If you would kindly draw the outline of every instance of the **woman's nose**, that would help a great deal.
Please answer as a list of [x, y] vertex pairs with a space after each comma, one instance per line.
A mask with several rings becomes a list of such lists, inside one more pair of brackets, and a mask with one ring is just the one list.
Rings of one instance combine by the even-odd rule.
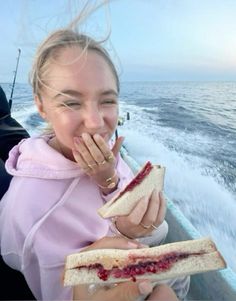
[[86, 111], [84, 118], [84, 123], [86, 128], [89, 129], [98, 129], [104, 126], [104, 121], [102, 112], [99, 111], [98, 108], [90, 108], [90, 109]]

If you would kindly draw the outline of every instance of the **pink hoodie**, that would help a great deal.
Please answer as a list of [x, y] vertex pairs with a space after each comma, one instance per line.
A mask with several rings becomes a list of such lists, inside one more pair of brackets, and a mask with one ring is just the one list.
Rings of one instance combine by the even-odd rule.
[[6, 164], [7, 171], [14, 176], [7, 192], [0, 203], [0, 230], [1, 252], [6, 263], [13, 268], [21, 271], [24, 275], [30, 288], [37, 299], [51, 300], [72, 299], [72, 288], [64, 288], [62, 282], [64, 264], [66, 255], [77, 251], [104, 236], [111, 234], [109, 220], [104, 220], [97, 214], [97, 210], [104, 202], [112, 197], [119, 189], [130, 181], [133, 175], [130, 169], [118, 155], [117, 162], [117, 172], [120, 178], [118, 189], [109, 196], [102, 196], [98, 187], [78, 166], [75, 162], [70, 161], [48, 145], [49, 136], [25, 139], [12, 149]]

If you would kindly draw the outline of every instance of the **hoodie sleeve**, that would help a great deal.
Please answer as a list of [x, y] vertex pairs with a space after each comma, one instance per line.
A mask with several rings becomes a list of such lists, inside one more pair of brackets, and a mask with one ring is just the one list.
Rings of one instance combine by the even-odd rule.
[[[52, 284], [54, 287], [58, 276], [58, 270], [60, 267], [51, 267], [51, 276], [46, 278], [45, 269], [40, 266], [40, 262], [37, 251], [35, 253], [35, 234], [39, 231], [41, 223], [55, 207], [56, 202], [55, 191], [49, 190], [50, 181], [43, 180], [42, 187], [44, 188], [38, 193], [36, 192], [35, 179], [31, 178], [17, 177], [13, 177], [8, 191], [4, 196], [0, 203], [0, 247], [2, 256], [7, 265], [21, 272], [24, 276], [32, 292], [37, 299], [43, 299], [56, 289], [59, 291], [59, 287], [52, 290]], [[71, 290], [64, 288], [62, 293], [65, 300], [71, 298]], [[49, 282], [46, 289], [40, 285], [47, 283], [45, 279]], [[50, 300], [57, 299], [50, 296], [52, 298], [45, 298]]]

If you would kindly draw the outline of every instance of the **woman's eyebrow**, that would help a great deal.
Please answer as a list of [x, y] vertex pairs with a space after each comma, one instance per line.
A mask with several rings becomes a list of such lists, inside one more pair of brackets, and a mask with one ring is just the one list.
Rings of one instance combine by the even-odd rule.
[[69, 96], [77, 97], [81, 97], [82, 95], [83, 94], [75, 90], [71, 90], [65, 89], [67, 90], [63, 90], [61, 91], [52, 98], [55, 99], [61, 96], [66, 96], [71, 97]]
[[118, 93], [114, 90], [113, 89], [109, 89], [109, 90], [102, 91], [101, 95], [105, 96], [108, 95], [113, 95], [117, 97], [118, 97]]
[[[75, 90], [67, 89], [61, 91], [52, 98], [55, 99], [61, 96], [66, 96], [71, 97], [69, 96], [77, 97], [81, 97], [84, 95], [80, 92]], [[107, 90], [103, 90], [100, 92], [99, 93], [100, 95], [105, 96], [109, 95], [113, 95], [117, 97], [118, 97], [118, 93], [113, 89], [109, 89]]]

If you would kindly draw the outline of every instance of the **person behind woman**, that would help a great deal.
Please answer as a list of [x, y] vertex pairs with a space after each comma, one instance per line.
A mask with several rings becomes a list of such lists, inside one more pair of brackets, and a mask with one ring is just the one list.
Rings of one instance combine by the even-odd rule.
[[0, 85], [0, 184], [1, 182], [0, 189], [0, 197], [1, 199], [8, 188], [12, 177], [6, 172], [5, 167], [5, 161], [7, 160], [9, 152], [13, 146], [14, 146], [20, 141], [24, 138], [30, 137], [25, 129], [13, 118], [12, 118], [9, 104], [5, 92]]
[[21, 140], [24, 138], [30, 137], [28, 133], [11, 115], [10, 107], [6, 97], [6, 95], [1, 86], [0, 87], [0, 157], [3, 162], [7, 161], [9, 151]]
[[[154, 238], [155, 243], [161, 243], [167, 232], [167, 225], [165, 221], [165, 202], [163, 196], [155, 191], [141, 199], [137, 205], [128, 216], [117, 217], [115, 225], [109, 220], [101, 219], [97, 213], [99, 208], [133, 178], [133, 174], [118, 153], [124, 138], [120, 137], [114, 142], [111, 140], [118, 122], [118, 109], [119, 79], [114, 65], [107, 52], [100, 44], [89, 37], [69, 29], [62, 29], [51, 34], [39, 47], [31, 74], [31, 80], [36, 103], [39, 113], [50, 125], [52, 129], [51, 134], [28, 139], [14, 147], [6, 164], [8, 172], [14, 176], [9, 189], [0, 203], [0, 226], [1, 252], [7, 264], [23, 273], [31, 290], [37, 299], [51, 300], [62, 299], [76, 299], [109, 300], [113, 297], [118, 300], [135, 300], [138, 296], [150, 294], [150, 300], [165, 296], [169, 300], [178, 300], [170, 287], [166, 285], [155, 287], [148, 281], [127, 282], [110, 288], [99, 288], [94, 292], [85, 287], [64, 288], [62, 284], [63, 267], [66, 255], [85, 249], [106, 248], [138, 248], [143, 246], [137, 239]], [[183, 286], [174, 281], [178, 295], [184, 297], [188, 284], [185, 279]]]

